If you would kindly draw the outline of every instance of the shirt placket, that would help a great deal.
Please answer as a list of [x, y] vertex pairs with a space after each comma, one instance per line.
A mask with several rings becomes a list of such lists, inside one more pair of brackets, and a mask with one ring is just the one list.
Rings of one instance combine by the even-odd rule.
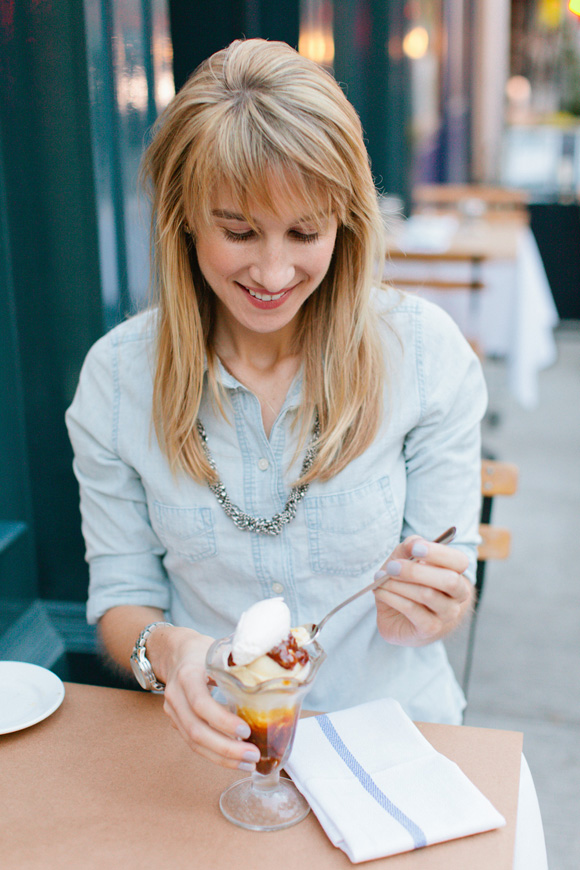
[[[290, 394], [272, 430], [270, 441], [266, 436], [262, 424], [260, 403], [254, 394], [244, 388], [236, 391], [233, 399], [236, 427], [242, 458], [244, 512], [268, 519], [283, 509], [290, 490], [285, 478], [285, 448], [288, 431], [288, 419], [292, 407]], [[296, 599], [292, 553], [286, 527], [277, 535], [248, 532], [251, 536], [251, 547], [255, 574], [260, 584], [263, 597], [283, 596], [291, 609], [295, 613]]]

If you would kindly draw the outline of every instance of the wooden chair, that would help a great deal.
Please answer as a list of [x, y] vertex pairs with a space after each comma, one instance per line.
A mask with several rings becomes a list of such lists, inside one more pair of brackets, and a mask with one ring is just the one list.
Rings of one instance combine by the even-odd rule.
[[517, 491], [518, 481], [518, 468], [515, 464], [489, 459], [483, 459], [481, 468], [482, 506], [479, 530], [482, 541], [478, 549], [474, 607], [469, 630], [463, 677], [463, 690], [466, 697], [470, 678], [478, 610], [484, 587], [486, 567], [489, 560], [496, 559], [505, 559], [510, 555], [511, 535], [509, 529], [492, 525], [491, 520], [494, 499], [499, 496], [512, 495]]
[[[385, 277], [388, 283], [405, 290], [415, 291], [430, 290], [453, 292], [461, 291], [467, 292], [469, 305], [468, 311], [469, 325], [466, 331], [466, 338], [480, 358], [484, 358], [478, 335], [479, 309], [479, 296], [485, 285], [482, 279], [482, 267], [487, 258], [483, 255], [458, 252], [435, 253], [417, 252], [406, 253], [393, 249], [388, 253]], [[451, 270], [458, 265], [463, 267], [462, 274], [456, 277], [442, 277], [442, 273], [437, 271], [441, 267], [450, 266]], [[413, 274], [413, 267], [418, 267], [422, 274]], [[433, 272], [429, 271], [429, 266], [434, 266]], [[398, 268], [400, 263], [404, 268]]]

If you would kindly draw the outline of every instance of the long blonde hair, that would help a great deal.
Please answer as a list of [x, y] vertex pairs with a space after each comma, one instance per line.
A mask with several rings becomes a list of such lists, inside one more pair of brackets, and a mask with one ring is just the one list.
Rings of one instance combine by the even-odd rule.
[[195, 251], [195, 230], [210, 221], [212, 194], [220, 183], [235, 191], [243, 215], [249, 215], [248, 202], [259, 202], [275, 213], [271, 176], [283, 178], [310, 214], [336, 213], [339, 227], [330, 267], [320, 286], [302, 306], [297, 339], [304, 365], [303, 396], [298, 418], [300, 447], [307, 439], [317, 413], [320, 425], [317, 459], [301, 482], [329, 479], [360, 455], [374, 439], [381, 421], [384, 374], [383, 355], [369, 298], [377, 266], [382, 260], [382, 225], [373, 181], [358, 116], [331, 75], [283, 43], [254, 39], [238, 40], [210, 57], [195, 71], [159, 119], [143, 161], [142, 173], [150, 183], [158, 334], [152, 417], [158, 438], [174, 469], [181, 469], [202, 482], [216, 479], [205, 457], [196, 427], [207, 360], [210, 389], [223, 411], [213, 349], [214, 295], [200, 272]]

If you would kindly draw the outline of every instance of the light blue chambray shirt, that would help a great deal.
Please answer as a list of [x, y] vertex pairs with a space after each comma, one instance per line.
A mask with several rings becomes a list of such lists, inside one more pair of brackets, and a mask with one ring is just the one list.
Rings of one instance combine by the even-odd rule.
[[[382, 425], [373, 445], [327, 483], [312, 483], [292, 522], [276, 537], [238, 530], [225, 514], [210, 489], [181, 474], [173, 477], [151, 424], [154, 313], [143, 313], [114, 328], [94, 345], [86, 359], [74, 400], [66, 415], [75, 455], [74, 468], [80, 485], [82, 522], [90, 571], [88, 618], [94, 624], [108, 608], [131, 603], [162, 608], [172, 622], [218, 638], [232, 632], [242, 611], [261, 598], [282, 595], [291, 609], [292, 625], [318, 621], [332, 607], [368, 583], [402, 537], [416, 533], [431, 539], [452, 524], [459, 528], [454, 545], [469, 553], [471, 580], [474, 572], [480, 504], [480, 421], [486, 406], [486, 391], [479, 362], [451, 319], [435, 305], [392, 291], [377, 291], [373, 299], [381, 326], [389, 374]], [[325, 627], [322, 642], [328, 657], [307, 700], [308, 708], [330, 711], [386, 696], [396, 697], [412, 719], [460, 723], [464, 700], [440, 641], [418, 649], [387, 644], [377, 632], [374, 597], [367, 594], [340, 612]], [[292, 463], [296, 443], [290, 427], [300, 402], [301, 377], [295, 378], [268, 440], [263, 429], [259, 400], [223, 368], [219, 371], [231, 403], [228, 424], [205, 395], [200, 411], [213, 457], [231, 500], [249, 514], [269, 518], [282, 509], [301, 463], [300, 457]]]

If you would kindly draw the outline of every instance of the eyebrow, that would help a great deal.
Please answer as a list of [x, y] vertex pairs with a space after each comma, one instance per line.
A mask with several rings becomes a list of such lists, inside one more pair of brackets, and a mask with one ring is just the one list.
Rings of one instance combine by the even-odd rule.
[[219, 209], [221, 210], [212, 210], [212, 215], [219, 218], [225, 219], [242, 221], [246, 221], [246, 219], [243, 215], [235, 213]]
[[[248, 219], [242, 214], [231, 212], [227, 210], [215, 209], [210, 213], [215, 217], [228, 220], [235, 220], [243, 222], [247, 222]], [[294, 223], [303, 224], [314, 219], [310, 216], [304, 216], [296, 219]]]

